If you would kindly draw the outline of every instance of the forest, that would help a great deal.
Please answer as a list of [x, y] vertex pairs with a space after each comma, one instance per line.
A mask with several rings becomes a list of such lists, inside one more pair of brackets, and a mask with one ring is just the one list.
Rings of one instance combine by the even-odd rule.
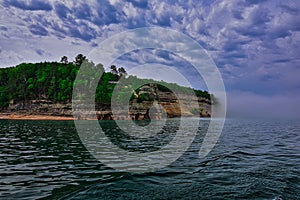
[[[89, 61], [83, 54], [78, 54], [73, 62], [69, 62], [67, 57], [63, 56], [59, 62], [22, 63], [14, 67], [2, 68], [0, 70], [0, 108], [2, 109], [7, 107], [12, 99], [15, 102], [25, 102], [29, 100], [39, 100], [44, 99], [56, 102], [68, 103], [72, 101], [72, 93], [76, 77], [81, 67], [84, 65], [86, 69], [91, 69], [90, 73], [101, 72], [102, 76], [98, 82], [95, 95], [95, 101], [99, 103], [110, 103], [113, 90], [118, 81], [122, 77], [134, 87], [135, 85], [150, 81], [156, 83], [158, 89], [162, 91], [169, 91], [169, 88], [176, 88], [176, 91], [184, 92], [190, 89], [173, 83], [167, 83], [160, 81], [141, 79], [135, 76], [129, 75], [123, 67], [118, 68], [114, 65], [110, 66], [110, 71], [106, 73], [102, 64], [95, 65], [92, 61]], [[206, 91], [194, 90], [195, 94], [198, 96], [210, 99], [211, 95]], [[87, 79], [76, 82], [83, 87], [89, 86], [88, 76]], [[150, 100], [143, 96], [138, 96], [139, 100]]]

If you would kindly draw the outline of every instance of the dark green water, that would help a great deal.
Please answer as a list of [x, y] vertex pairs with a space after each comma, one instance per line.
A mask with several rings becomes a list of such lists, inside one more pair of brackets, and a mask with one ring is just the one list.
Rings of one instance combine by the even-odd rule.
[[[198, 134], [188, 151], [175, 162], [168, 166], [156, 172], [135, 175], [123, 172], [118, 172], [105, 166], [95, 159], [85, 148], [78, 136], [73, 121], [18, 121], [0, 120], [0, 199], [37, 199], [41, 198], [50, 199], [300, 199], [300, 123], [296, 121], [277, 121], [235, 120], [231, 119], [226, 121], [223, 131], [218, 143], [208, 156], [202, 159], [198, 158], [198, 153], [204, 134], [204, 129], [209, 121], [201, 121]], [[132, 138], [120, 138], [115, 131], [109, 137], [117, 144], [121, 146], [135, 143]], [[163, 143], [159, 142], [148, 143], [146, 151], [158, 149]], [[108, 131], [115, 130], [111, 121], [100, 122]], [[165, 130], [172, 137], [177, 130], [170, 128]], [[168, 138], [164, 137], [164, 142], [168, 142]]]

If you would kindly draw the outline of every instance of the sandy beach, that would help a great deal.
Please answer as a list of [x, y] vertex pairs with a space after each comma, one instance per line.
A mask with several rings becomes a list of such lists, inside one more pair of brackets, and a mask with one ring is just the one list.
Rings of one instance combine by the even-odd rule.
[[30, 115], [26, 114], [12, 113], [0, 113], [0, 121], [1, 119], [18, 120], [74, 120], [74, 118], [69, 116], [59, 116], [41, 115]]

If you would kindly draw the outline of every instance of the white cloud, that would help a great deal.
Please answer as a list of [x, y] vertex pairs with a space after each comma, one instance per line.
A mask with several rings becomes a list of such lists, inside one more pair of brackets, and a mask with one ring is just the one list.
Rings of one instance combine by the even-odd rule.
[[15, 52], [16, 51], [8, 50], [0, 50], [1, 64], [2, 65], [6, 67], [9, 66], [11, 66], [15, 63], [19, 63], [23, 61], [25, 59], [20, 55]]
[[110, 4], [114, 6], [117, 4], [123, 2], [120, 0], [109, 0]]
[[138, 16], [138, 12], [136, 8], [133, 6], [131, 2], [127, 2], [123, 8], [124, 13], [125, 13], [128, 18], [133, 18]]
[[[64, 55], [68, 56], [70, 61], [74, 59], [77, 54], [82, 52], [85, 53], [89, 52], [91, 50], [91, 46], [88, 43], [80, 41], [76, 44], [72, 43], [72, 39], [59, 39], [55, 37], [49, 37], [42, 39], [44, 40], [39, 40], [37, 36], [36, 38], [28, 38], [25, 40], [19, 39], [14, 41], [14, 44], [9, 48], [9, 44], [5, 44], [6, 48], [5, 50], [0, 51], [0, 54], [3, 59], [0, 66], [1, 67], [13, 66], [22, 62], [30, 62], [53, 61], [59, 61], [62, 56]], [[55, 51], [51, 51], [51, 49], [55, 49]], [[38, 52], [44, 52], [41, 54]]]

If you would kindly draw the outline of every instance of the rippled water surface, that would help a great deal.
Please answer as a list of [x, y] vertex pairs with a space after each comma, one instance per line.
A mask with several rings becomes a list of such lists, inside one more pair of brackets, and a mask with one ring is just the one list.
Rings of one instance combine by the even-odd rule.
[[[179, 159], [168, 166], [158, 171], [144, 174], [133, 174], [117, 171], [107, 167], [97, 160], [88, 152], [78, 136], [73, 121], [18, 121], [0, 120], [0, 199], [37, 199], [41, 198], [50, 199], [300, 199], [300, 125], [299, 121], [244, 120], [228, 119], [218, 143], [208, 156], [202, 159], [198, 158], [198, 152], [209, 121], [205, 120], [200, 122], [197, 135], [191, 146]], [[129, 151], [155, 151], [168, 143], [175, 136], [178, 119], [173, 119], [163, 132], [149, 139], [145, 139], [138, 141], [133, 137], [120, 135], [113, 121], [104, 121], [100, 123], [106, 131], [113, 143]]]

